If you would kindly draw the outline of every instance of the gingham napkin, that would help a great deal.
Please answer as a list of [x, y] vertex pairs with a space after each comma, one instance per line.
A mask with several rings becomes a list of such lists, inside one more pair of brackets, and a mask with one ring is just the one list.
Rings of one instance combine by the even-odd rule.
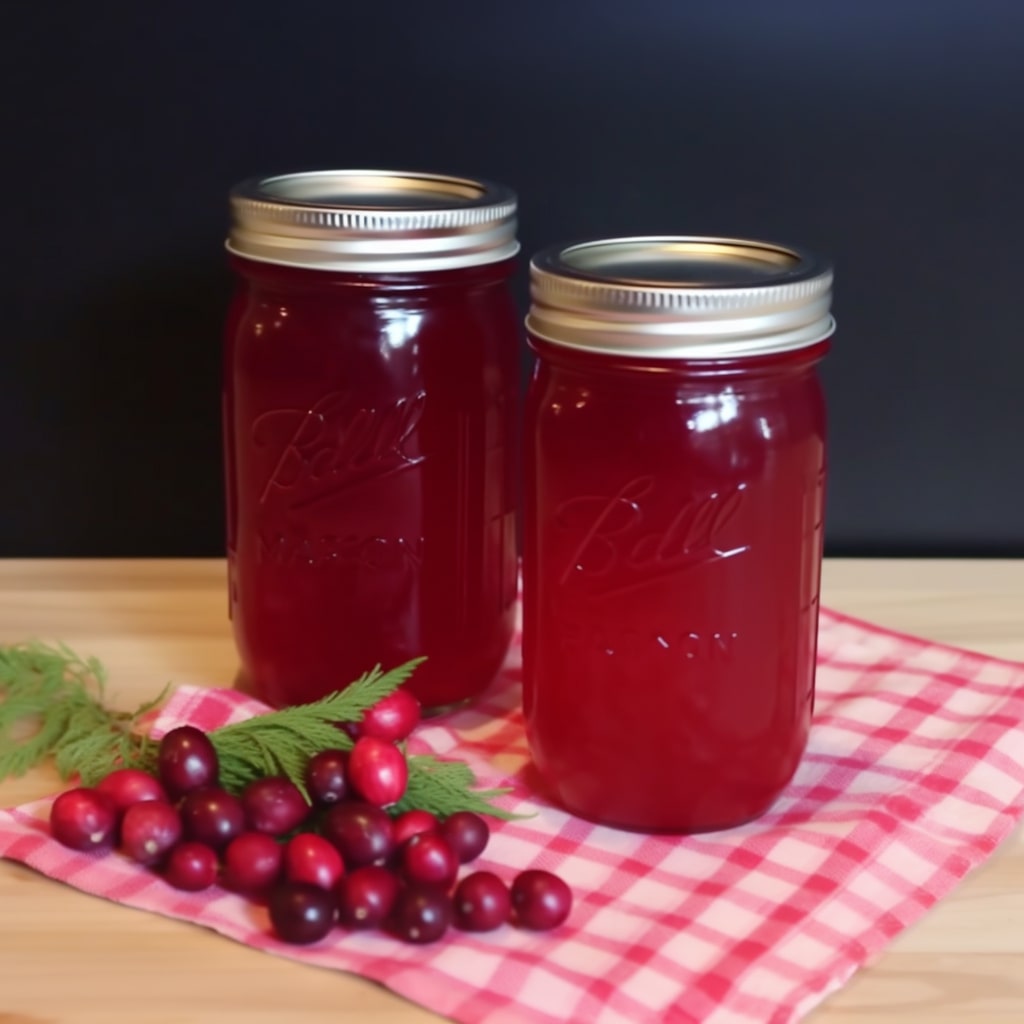
[[[825, 611], [821, 619], [817, 705], [809, 748], [794, 781], [769, 814], [752, 824], [717, 834], [680, 838], [624, 833], [588, 824], [539, 801], [528, 786], [527, 755], [519, 706], [519, 650], [517, 641], [500, 681], [481, 705], [418, 730], [418, 747], [469, 760], [483, 783], [513, 785], [505, 806], [536, 817], [497, 825], [480, 865], [507, 877], [531, 865], [554, 869], [569, 882], [577, 898], [571, 919], [555, 933], [530, 933], [508, 927], [483, 935], [452, 932], [433, 947], [407, 946], [380, 934], [336, 934], [314, 947], [288, 947], [269, 936], [263, 912], [217, 888], [194, 896], [178, 892], [120, 855], [75, 854], [47, 838], [47, 800], [0, 813], [0, 855], [21, 861], [56, 879], [125, 904], [196, 922], [267, 952], [366, 976], [441, 1014], [467, 1024], [750, 1022], [780, 1024], [801, 1018], [945, 894], [1005, 838], [1021, 815], [1024, 786], [1024, 667], [899, 635]], [[156, 723], [159, 730], [187, 721], [208, 729], [261, 711], [263, 707], [231, 691], [181, 687]]]

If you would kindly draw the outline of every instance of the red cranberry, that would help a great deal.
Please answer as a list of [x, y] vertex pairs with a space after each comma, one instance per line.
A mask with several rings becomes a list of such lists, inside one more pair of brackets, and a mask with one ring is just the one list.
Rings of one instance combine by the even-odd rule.
[[197, 789], [215, 785], [218, 779], [219, 767], [215, 748], [206, 734], [199, 729], [189, 726], [183, 726], [171, 730], [160, 740], [158, 751], [158, 765], [159, 777], [168, 793], [175, 798]]
[[63, 792], [54, 799], [50, 812], [50, 832], [56, 840], [69, 848], [81, 851], [105, 850], [110, 848], [115, 840], [117, 821], [117, 812], [114, 804], [108, 796], [93, 789], [81, 787]]
[[177, 809], [168, 802], [157, 800], [149, 800], [127, 807], [121, 822], [121, 847], [124, 853], [140, 864], [151, 866], [160, 863], [169, 851], [178, 844], [182, 835], [182, 823]]
[[188, 841], [179, 844], [170, 851], [164, 870], [164, 877], [169, 884], [178, 889], [193, 892], [200, 891], [213, 885], [217, 878], [218, 866], [217, 854], [213, 849], [201, 843]]
[[335, 806], [327, 810], [321, 821], [321, 833], [342, 855], [346, 868], [350, 870], [370, 864], [385, 864], [395, 848], [392, 819], [381, 808], [360, 801], [350, 801]]
[[469, 863], [481, 854], [489, 841], [490, 831], [486, 821], [478, 814], [468, 811], [458, 811], [447, 817], [441, 824], [439, 830], [456, 854], [461, 863]]
[[283, 835], [298, 827], [308, 815], [309, 807], [301, 791], [290, 779], [282, 776], [268, 776], [255, 780], [247, 785], [240, 796], [249, 828], [276, 836]]
[[508, 886], [496, 875], [487, 871], [479, 871], [467, 876], [460, 881], [453, 896], [454, 923], [457, 928], [467, 931], [491, 931], [508, 920], [511, 907], [511, 898]]
[[333, 845], [320, 835], [309, 833], [300, 833], [292, 838], [284, 848], [284, 877], [287, 882], [302, 882], [312, 884], [324, 889], [333, 890], [345, 872], [342, 856]]
[[366, 711], [361, 721], [361, 735], [374, 737], [387, 741], [393, 742], [406, 739], [411, 733], [420, 720], [421, 715], [419, 701], [407, 690], [400, 687]]
[[453, 883], [457, 875], [459, 863], [455, 853], [441, 835], [435, 832], [423, 832], [413, 836], [399, 848], [399, 861], [402, 874], [411, 881], [432, 884], [447, 890]]
[[408, 775], [408, 767], [404, 754], [393, 743], [369, 736], [365, 736], [357, 740], [348, 758], [348, 778], [354, 790], [367, 802], [383, 807], [397, 802], [405, 792]]
[[393, 934], [404, 941], [416, 943], [428, 943], [440, 939], [448, 929], [452, 916], [451, 902], [447, 894], [435, 886], [411, 883], [400, 889], [388, 921], [389, 927]]
[[349, 787], [347, 775], [347, 752], [337, 749], [320, 751], [312, 757], [307, 764], [305, 780], [310, 797], [316, 806], [325, 807], [341, 802], [349, 795]]
[[414, 835], [422, 832], [437, 831], [439, 822], [435, 815], [428, 811], [420, 809], [412, 809], [401, 814], [394, 819], [394, 831], [396, 844], [400, 845]]
[[560, 878], [547, 870], [535, 870], [522, 871], [514, 880], [511, 887], [511, 900], [517, 923], [526, 928], [537, 930], [554, 929], [568, 918], [572, 904], [571, 888]]
[[340, 924], [352, 929], [378, 928], [383, 924], [390, 913], [398, 894], [400, 883], [397, 876], [385, 867], [372, 865], [357, 869], [340, 880], [336, 891]]
[[257, 894], [276, 883], [280, 879], [283, 857], [283, 850], [279, 843], [265, 832], [245, 832], [233, 839], [224, 850], [224, 883], [227, 888], [246, 894]]
[[105, 794], [111, 799], [118, 813], [122, 815], [129, 806], [145, 801], [168, 801], [167, 795], [161, 783], [153, 776], [146, 772], [131, 768], [123, 768], [115, 770], [102, 779], [95, 787], [97, 791]]
[[180, 810], [184, 833], [187, 838], [205, 843], [216, 849], [220, 849], [245, 830], [245, 813], [240, 799], [215, 786], [189, 792], [183, 799]]
[[330, 931], [336, 920], [335, 898], [333, 894], [316, 886], [303, 883], [286, 883], [278, 887], [269, 895], [268, 906], [271, 923], [276, 936], [283, 941], [294, 944], [309, 944], [324, 938]]

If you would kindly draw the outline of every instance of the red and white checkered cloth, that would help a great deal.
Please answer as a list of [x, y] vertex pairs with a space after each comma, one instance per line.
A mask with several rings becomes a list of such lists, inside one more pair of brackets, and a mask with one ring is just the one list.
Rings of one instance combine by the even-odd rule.
[[[218, 888], [196, 895], [182, 894], [120, 855], [75, 854], [47, 838], [47, 800], [0, 813], [0, 855], [23, 862], [56, 879], [125, 904], [199, 923], [264, 951], [366, 976], [441, 1014], [467, 1024], [560, 1024], [566, 1020], [619, 1024], [650, 1022], [790, 1022], [804, 1016], [989, 855], [1021, 817], [1024, 788], [1024, 667], [892, 633], [825, 611], [821, 620], [817, 706], [808, 751], [793, 783], [766, 817], [730, 831], [694, 837], [645, 836], [593, 826], [539, 802], [529, 789], [518, 686], [519, 651], [516, 643], [500, 682], [481, 705], [419, 729], [419, 747], [469, 760], [482, 783], [514, 786], [504, 805], [536, 817], [497, 825], [480, 865], [507, 877], [531, 865], [552, 869], [569, 881], [577, 899], [569, 922], [554, 933], [532, 933], [508, 927], [483, 935], [453, 932], [432, 947], [407, 946], [380, 934], [337, 932], [316, 947], [288, 947], [269, 936], [262, 912]], [[208, 729], [261, 711], [261, 706], [231, 691], [181, 687], [158, 719], [158, 729], [188, 721]]]

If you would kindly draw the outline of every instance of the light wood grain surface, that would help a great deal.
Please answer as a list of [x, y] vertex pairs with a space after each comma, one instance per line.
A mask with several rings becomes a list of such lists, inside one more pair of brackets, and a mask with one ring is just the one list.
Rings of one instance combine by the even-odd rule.
[[[410, 1024], [441, 1019], [359, 978], [278, 960], [201, 929], [83, 895], [9, 862], [0, 861], [0, 1024], [41, 1024], [52, 1021], [261, 1022], [365, 1021], [369, 1024]], [[102, 659], [110, 671], [112, 702], [127, 708], [154, 694], [167, 681], [230, 686], [236, 661], [227, 624], [223, 565], [219, 561], [0, 561], [0, 642], [55, 637]], [[1024, 841], [1019, 829], [985, 865], [808, 1019], [815, 1024], [881, 1024], [912, 1021], [939, 1024], [1024, 1021]], [[894, 628], [1007, 658], [1024, 660], [1024, 561], [965, 561], [833, 560], [826, 563], [822, 599], [826, 605]], [[59, 782], [49, 769], [0, 784], [0, 805], [7, 806], [56, 791]]]

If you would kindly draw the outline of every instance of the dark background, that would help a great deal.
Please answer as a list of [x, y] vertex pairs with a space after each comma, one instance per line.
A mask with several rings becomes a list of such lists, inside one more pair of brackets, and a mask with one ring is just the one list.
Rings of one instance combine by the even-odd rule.
[[619, 233], [732, 233], [802, 244], [830, 255], [837, 265], [837, 339], [824, 368], [833, 425], [827, 547], [832, 554], [1024, 554], [1024, 356], [1020, 288], [1024, 267], [1024, 6], [1019, 0], [926, 0], [687, 3], [683, 0], [520, 0], [506, 3], [250, 2], [83, 3], [4, 4], [2, 215], [3, 272], [0, 276], [0, 555], [214, 555], [222, 552], [219, 386], [220, 327], [230, 285], [223, 258], [227, 188], [243, 176], [331, 166], [391, 166], [484, 176], [508, 182], [520, 192], [523, 252], [566, 238]]

